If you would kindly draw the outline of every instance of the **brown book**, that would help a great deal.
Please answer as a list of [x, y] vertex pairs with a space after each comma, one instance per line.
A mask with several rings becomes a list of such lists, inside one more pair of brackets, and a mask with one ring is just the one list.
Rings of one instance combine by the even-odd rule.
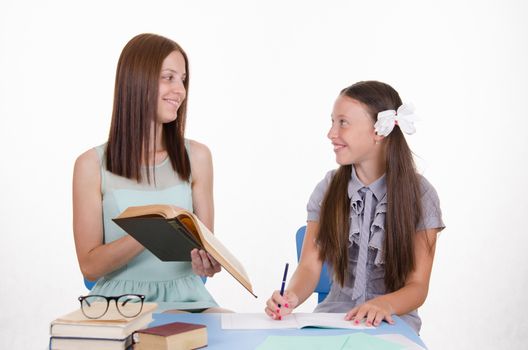
[[241, 263], [228, 250], [194, 214], [186, 210], [177, 208], [171, 205], [151, 205], [130, 207], [125, 210], [117, 217], [112, 220], [162, 261], [191, 261], [190, 251], [195, 248], [202, 249], [209, 253], [212, 257], [255, 297], [249, 277]]
[[205, 325], [179, 322], [176, 322], [140, 330], [134, 333], [134, 350], [185, 350], [201, 348], [207, 346], [207, 330]]

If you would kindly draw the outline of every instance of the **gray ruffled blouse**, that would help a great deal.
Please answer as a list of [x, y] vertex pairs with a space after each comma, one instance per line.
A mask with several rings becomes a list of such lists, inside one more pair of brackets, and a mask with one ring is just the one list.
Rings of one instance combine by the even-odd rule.
[[[327, 298], [316, 307], [315, 312], [329, 312], [344, 313], [366, 301], [386, 293], [384, 278], [384, 257], [383, 244], [385, 236], [385, 217], [387, 208], [386, 189], [386, 180], [384, 175], [368, 186], [363, 185], [357, 176], [354, 168], [352, 167], [351, 179], [348, 185], [348, 195], [350, 199], [350, 223], [348, 257], [349, 255], [349, 275], [345, 277], [345, 282], [343, 288], [337, 283], [333, 283]], [[424, 177], [420, 175], [422, 198], [422, 207], [423, 213], [421, 222], [417, 226], [417, 231], [436, 228], [442, 229], [445, 227], [441, 217], [439, 198], [434, 188]], [[326, 174], [325, 178], [317, 185], [310, 198], [307, 207], [308, 214], [307, 221], [319, 221], [321, 203], [328, 187], [335, 173], [335, 169]], [[418, 333], [422, 324], [416, 309], [408, 314], [400, 316]]]

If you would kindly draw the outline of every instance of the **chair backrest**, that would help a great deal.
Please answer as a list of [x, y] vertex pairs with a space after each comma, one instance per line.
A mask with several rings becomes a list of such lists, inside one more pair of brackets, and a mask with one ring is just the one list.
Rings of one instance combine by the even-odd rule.
[[[323, 266], [318, 283], [315, 289], [315, 292], [318, 293], [318, 303], [322, 302], [325, 299], [329, 292], [331, 287], [332, 281], [329, 274], [327, 264], [324, 262]], [[298, 229], [296, 236], [297, 258], [299, 262], [305, 234], [306, 226], [303, 226]]]
[[85, 278], [84, 279], [84, 283], [87, 289], [90, 290], [91, 290], [96, 283], [98, 281], [91, 281]]

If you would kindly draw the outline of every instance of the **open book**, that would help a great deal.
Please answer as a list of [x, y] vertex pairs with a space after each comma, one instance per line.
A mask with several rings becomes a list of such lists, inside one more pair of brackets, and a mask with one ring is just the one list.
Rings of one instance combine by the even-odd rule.
[[308, 327], [323, 328], [350, 329], [368, 329], [374, 327], [367, 326], [363, 323], [356, 325], [351, 321], [345, 320], [345, 313], [294, 313], [284, 316], [282, 320], [274, 320], [264, 313], [226, 313], [221, 315], [221, 321], [222, 329], [290, 329], [295, 328], [299, 329]]
[[253, 289], [249, 277], [241, 263], [228, 250], [194, 214], [186, 210], [169, 205], [158, 204], [132, 207], [128, 208], [117, 217], [112, 220], [162, 261], [191, 261], [190, 251], [195, 248], [202, 249], [209, 253], [212, 257], [254, 296]]

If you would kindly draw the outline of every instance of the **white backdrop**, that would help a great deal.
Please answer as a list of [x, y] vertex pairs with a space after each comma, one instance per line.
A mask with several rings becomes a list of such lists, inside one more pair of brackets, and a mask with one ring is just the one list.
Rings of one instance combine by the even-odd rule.
[[[207, 281], [207, 286], [223, 307], [246, 312], [260, 312], [270, 292], [279, 287], [284, 262], [296, 263], [294, 233], [305, 221], [305, 204], [314, 186], [335, 163], [332, 149], [326, 137], [332, 104], [340, 89], [358, 80], [375, 79], [394, 85], [405, 101], [413, 101], [421, 118], [417, 134], [407, 138], [416, 154], [420, 171], [433, 183], [440, 195], [446, 228], [439, 240], [429, 296], [420, 311], [423, 319], [422, 337], [431, 349], [519, 349], [528, 342], [528, 303], [524, 294], [528, 288], [528, 270], [526, 218], [528, 129], [526, 102], [528, 98], [528, 5], [522, 1], [326, 1], [320, 6], [304, 1], [98, 1], [92, 2], [3, 0], [0, 4], [0, 151], [2, 155], [0, 205], [0, 349], [45, 349], [48, 339], [48, 322], [78, 306], [75, 297], [86, 292], [77, 263], [72, 236], [71, 179], [74, 161], [80, 153], [105, 141], [110, 121], [115, 69], [119, 53], [129, 38], [146, 31], [168, 36], [180, 43], [189, 55], [191, 72], [187, 137], [206, 143], [213, 153], [215, 172], [216, 235], [241, 259], [250, 274], [259, 298], [255, 300], [225, 272]], [[316, 303], [313, 299], [300, 309], [310, 311]]]

